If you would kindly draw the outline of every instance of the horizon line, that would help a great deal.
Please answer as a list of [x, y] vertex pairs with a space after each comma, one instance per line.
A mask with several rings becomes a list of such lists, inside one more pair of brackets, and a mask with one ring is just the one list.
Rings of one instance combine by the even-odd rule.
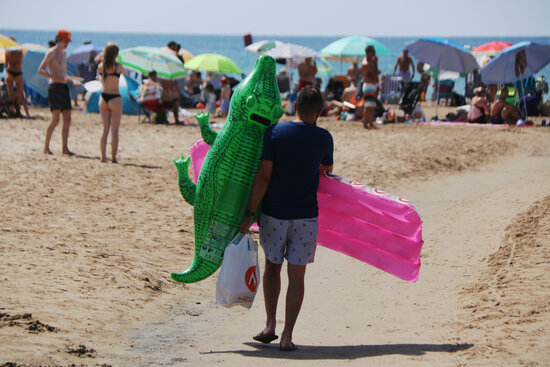
[[[72, 33], [91, 33], [106, 34], [110, 33], [125, 34], [140, 34], [163, 35], [179, 35], [183, 36], [187, 35], [192, 36], [242, 36], [249, 34], [259, 37], [304, 37], [319, 38], [334, 37], [361, 36], [365, 36], [360, 34], [318, 34], [314, 35], [302, 34], [255, 34], [251, 32], [247, 32], [242, 34], [232, 33], [225, 34], [213, 33], [176, 33], [164, 31], [160, 32], [156, 31], [145, 32], [143, 31], [131, 31], [109, 30], [102, 31], [88, 30], [71, 30]], [[413, 38], [430, 37], [453, 38], [521, 38], [525, 37], [532, 38], [550, 38], [550, 35], [436, 35], [415, 35], [409, 36], [387, 35], [377, 34], [379, 35], [369, 35], [369, 37], [394, 38]], [[55, 33], [58, 29], [32, 29], [10, 28], [0, 28], [1, 31], [18, 31], [41, 32], [51, 32]]]

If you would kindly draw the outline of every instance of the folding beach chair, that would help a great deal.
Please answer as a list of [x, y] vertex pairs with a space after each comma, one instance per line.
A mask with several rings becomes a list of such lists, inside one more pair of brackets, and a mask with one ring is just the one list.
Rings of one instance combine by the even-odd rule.
[[[447, 105], [450, 98], [451, 98], [453, 89], [454, 87], [455, 81], [451, 80], [440, 80], [439, 83], [439, 100], [444, 99]], [[433, 98], [434, 100], [437, 98], [438, 92], [437, 93], [438, 84], [436, 81], [434, 84]]]
[[381, 87], [380, 98], [383, 103], [397, 104], [400, 100], [402, 89], [402, 77], [392, 74], [386, 74], [381, 77]]

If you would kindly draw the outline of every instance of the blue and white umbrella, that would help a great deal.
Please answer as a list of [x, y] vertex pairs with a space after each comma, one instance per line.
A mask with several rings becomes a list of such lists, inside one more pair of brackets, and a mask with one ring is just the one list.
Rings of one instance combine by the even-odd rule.
[[[484, 66], [480, 71], [482, 80], [485, 84], [491, 84], [510, 83], [520, 81], [523, 90], [523, 85], [522, 80], [538, 72], [550, 62], [550, 44], [546, 44], [533, 42], [520, 42], [510, 47], [506, 48]], [[524, 103], [525, 115], [527, 117], [527, 110], [526, 103]], [[524, 89], [522, 95], [525, 94]]]
[[[480, 68], [473, 55], [461, 45], [453, 41], [443, 38], [427, 37], [408, 43], [406, 48], [415, 58], [440, 70], [451, 71], [462, 73], [467, 73]], [[436, 116], [438, 112], [439, 96], [436, 97]], [[437, 94], [439, 94], [439, 78], [438, 83]]]
[[550, 61], [550, 44], [537, 43], [533, 42], [520, 42], [504, 50], [486, 64], [480, 71], [483, 83], [489, 84], [510, 83], [522, 80], [536, 73], [546, 66]]
[[94, 58], [103, 51], [103, 47], [98, 46], [91, 43], [90, 44], [86, 44], [79, 47], [71, 52], [67, 57], [67, 61], [71, 62], [76, 65], [84, 63], [89, 63], [90, 57]]

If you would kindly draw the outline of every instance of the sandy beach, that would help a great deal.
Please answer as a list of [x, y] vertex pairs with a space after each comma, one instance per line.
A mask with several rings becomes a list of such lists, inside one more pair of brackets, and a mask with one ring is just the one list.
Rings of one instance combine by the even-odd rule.
[[[170, 280], [170, 272], [186, 270], [193, 258], [193, 208], [180, 197], [173, 157], [186, 154], [201, 134], [197, 126], [156, 125], [140, 122], [137, 116], [123, 116], [118, 157], [120, 164], [100, 163], [99, 142], [101, 124], [99, 115], [74, 110], [69, 145], [75, 156], [61, 155], [61, 127], [56, 128], [51, 145], [52, 155], [43, 154], [44, 135], [51, 115], [47, 108], [31, 108], [32, 119], [0, 119], [0, 251], [3, 259], [0, 268], [0, 366], [99, 366], [188, 366], [296, 365], [307, 366], [549, 366], [550, 356], [550, 127], [540, 126], [541, 118], [535, 119], [535, 127], [481, 126], [444, 126], [389, 124], [365, 131], [360, 123], [321, 118], [318, 124], [332, 132], [335, 144], [335, 173], [403, 197], [414, 203], [423, 219], [422, 265], [417, 283], [407, 283], [369, 265], [320, 246], [314, 263], [307, 268], [306, 297], [293, 336], [299, 350], [283, 354], [276, 343], [261, 346], [250, 338], [264, 327], [263, 293], [260, 289], [252, 309], [224, 308], [215, 304], [215, 275], [197, 284], [181, 285]], [[282, 291], [278, 317], [278, 332], [282, 332], [284, 295]], [[434, 106], [423, 105], [427, 116], [433, 115]], [[438, 115], [443, 116], [452, 109], [441, 107]]]

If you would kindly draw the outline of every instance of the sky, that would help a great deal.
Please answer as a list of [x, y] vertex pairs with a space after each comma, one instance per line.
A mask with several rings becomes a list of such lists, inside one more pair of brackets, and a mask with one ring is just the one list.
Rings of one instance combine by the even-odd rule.
[[375, 37], [393, 36], [398, 37], [423, 36], [460, 37], [550, 36], [550, 0], [374, 0], [318, 0], [314, 1], [304, 0], [202, 0], [197, 1], [181, 0], [51, 0], [0, 0], [2, 15], [0, 23], [0, 29], [37, 30], [55, 30], [63, 28], [73, 31], [227, 35], [241, 35], [248, 33], [255, 35], [315, 36], [340, 36], [359, 35]]

